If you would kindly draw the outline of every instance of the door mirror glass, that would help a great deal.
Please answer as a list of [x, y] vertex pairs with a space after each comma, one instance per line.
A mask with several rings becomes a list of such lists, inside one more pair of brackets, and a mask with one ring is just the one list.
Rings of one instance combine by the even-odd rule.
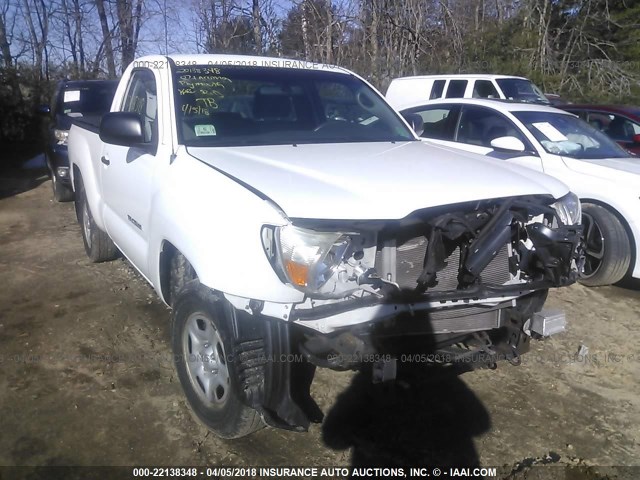
[[515, 137], [511, 136], [504, 136], [493, 139], [490, 143], [491, 147], [497, 150], [511, 152], [525, 152], [525, 146], [521, 140]]

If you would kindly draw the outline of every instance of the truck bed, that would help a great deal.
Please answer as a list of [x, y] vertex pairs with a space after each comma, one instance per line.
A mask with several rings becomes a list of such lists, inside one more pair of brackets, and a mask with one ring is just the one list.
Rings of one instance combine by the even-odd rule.
[[86, 116], [74, 118], [72, 122], [73, 125], [76, 125], [82, 128], [90, 131], [94, 133], [98, 133], [100, 125], [102, 119], [102, 115], [92, 115], [90, 116]]

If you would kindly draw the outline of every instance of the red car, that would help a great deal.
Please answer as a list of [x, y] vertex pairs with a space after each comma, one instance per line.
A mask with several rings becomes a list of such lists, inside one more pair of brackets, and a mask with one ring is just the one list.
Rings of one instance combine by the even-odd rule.
[[640, 107], [628, 106], [588, 105], [578, 105], [572, 104], [558, 107], [577, 115], [594, 127], [602, 131], [626, 149], [640, 156]]

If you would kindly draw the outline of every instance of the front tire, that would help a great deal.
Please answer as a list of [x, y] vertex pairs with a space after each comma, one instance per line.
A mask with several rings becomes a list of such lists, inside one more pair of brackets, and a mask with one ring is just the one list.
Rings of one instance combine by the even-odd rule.
[[118, 249], [108, 235], [104, 232], [96, 225], [90, 210], [81, 178], [78, 183], [76, 202], [76, 212], [82, 231], [83, 241], [86, 253], [90, 260], [95, 263], [107, 261], [117, 258], [118, 254]]
[[53, 197], [56, 202], [69, 202], [73, 200], [74, 196], [73, 192], [70, 187], [67, 186], [62, 183], [54, 171], [50, 169], [50, 174], [52, 183]]
[[223, 298], [200, 284], [198, 280], [193, 280], [182, 289], [175, 303], [172, 318], [172, 339], [174, 356], [177, 372], [188, 402], [197, 419], [218, 436], [228, 439], [243, 437], [259, 429], [264, 425], [258, 412], [244, 403], [241, 383], [233, 357], [233, 343], [229, 307]]
[[587, 286], [600, 286], [613, 284], [621, 280], [628, 271], [631, 260], [631, 243], [625, 227], [615, 215], [604, 207], [594, 204], [584, 203], [582, 207], [583, 214], [584, 236], [586, 247], [586, 258], [583, 272], [579, 282]]

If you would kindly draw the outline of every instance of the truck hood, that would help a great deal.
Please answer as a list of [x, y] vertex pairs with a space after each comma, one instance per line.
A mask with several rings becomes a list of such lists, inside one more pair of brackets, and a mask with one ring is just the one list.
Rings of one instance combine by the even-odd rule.
[[258, 191], [272, 200], [291, 218], [371, 220], [400, 219], [419, 209], [485, 199], [538, 194], [544, 194], [559, 198], [568, 192], [568, 188], [558, 180], [524, 167], [507, 164], [499, 160], [416, 141], [395, 144], [386, 142], [234, 147], [187, 147], [190, 155]]

